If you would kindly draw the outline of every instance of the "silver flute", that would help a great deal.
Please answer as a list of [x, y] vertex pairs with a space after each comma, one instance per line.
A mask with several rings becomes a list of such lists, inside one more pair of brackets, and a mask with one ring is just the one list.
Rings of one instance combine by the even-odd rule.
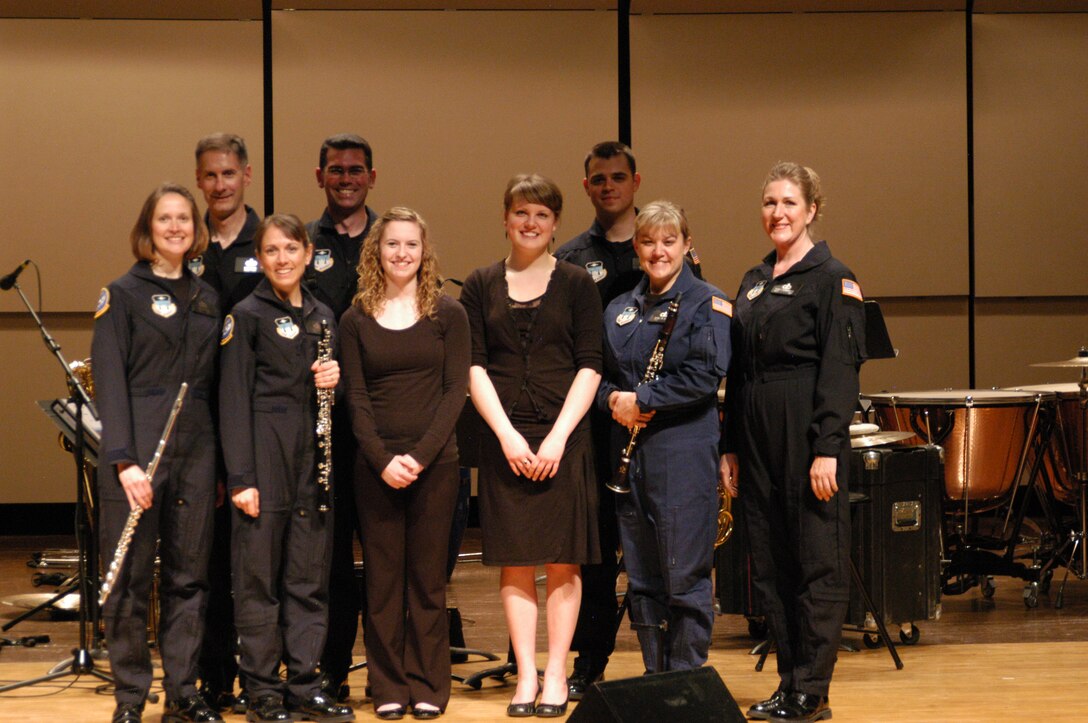
[[[122, 568], [136, 528], [144, 509], [138, 505], [131, 510], [119, 539], [113, 559], [110, 564], [100, 591], [99, 604], [104, 605], [113, 589]], [[150, 485], [161, 460], [168, 440], [180, 411], [189, 385], [183, 381], [174, 403], [153, 457], [146, 469], [145, 474]]]
[[[330, 474], [332, 470], [332, 424], [331, 409], [334, 397], [334, 389], [318, 388], [316, 392], [318, 407], [315, 431], [317, 439], [318, 456], [317, 469], [317, 483], [319, 487], [319, 498], [318, 509], [322, 514], [330, 510]], [[324, 363], [332, 360], [332, 334], [328, 322], [323, 320], [321, 324], [322, 335], [318, 345], [317, 362]]]

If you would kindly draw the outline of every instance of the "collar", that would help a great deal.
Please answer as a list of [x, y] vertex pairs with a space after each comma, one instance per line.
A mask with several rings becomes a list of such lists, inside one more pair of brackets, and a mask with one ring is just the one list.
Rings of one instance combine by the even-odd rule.
[[[591, 240], [600, 243], [612, 245], [617, 245], [625, 243], [633, 246], [633, 236], [623, 242], [610, 242], [607, 238], [606, 231], [600, 223], [598, 219], [595, 217], [588, 231]], [[639, 210], [636, 206], [635, 211], [637, 216]]]
[[[279, 298], [268, 279], [265, 277], [260, 280], [252, 293], [256, 297], [274, 306], [287, 313], [293, 313], [293, 307], [287, 302]], [[305, 284], [301, 284], [300, 288], [302, 295], [302, 318], [306, 318], [316, 310], [316, 301], [312, 294], [307, 288]]]
[[[244, 224], [237, 236], [228, 248], [228, 249], [253, 243], [256, 231], [261, 219], [254, 209], [246, 204], [246, 219]], [[206, 211], [204, 217], [204, 222], [209, 234], [209, 240], [212, 231], [212, 227], [210, 221], [210, 213]], [[215, 242], [209, 241], [209, 246]], [[219, 244], [214, 244], [219, 247], [222, 248]]]
[[[142, 280], [150, 282], [168, 292], [173, 293], [173, 289], [169, 283], [170, 279], [158, 276], [153, 273], [150, 262], [145, 260], [139, 260], [130, 268], [130, 273], [134, 276]], [[196, 277], [191, 272], [188, 268], [187, 264], [182, 264], [182, 270], [183, 276], [188, 276], [190, 284], [190, 297], [195, 299], [199, 292], [199, 286], [195, 281]]]
[[349, 237], [342, 234], [336, 229], [336, 223], [333, 219], [327, 207], [318, 222], [318, 229], [323, 232], [327, 232], [334, 236], [355, 239], [365, 239], [377, 218], [377, 214], [370, 206], [364, 206], [367, 218], [367, 223], [362, 233], [357, 236]]
[[[682, 293], [686, 293], [695, 285], [696, 279], [688, 264], [685, 262], [682, 267], [680, 273], [669, 290], [660, 296], [657, 303], [663, 303]], [[640, 308], [645, 310], [645, 300], [649, 290], [649, 279], [644, 273], [633, 293], [633, 299]]]
[[[791, 274], [804, 272], [822, 264], [831, 258], [831, 253], [826, 241], [821, 240], [814, 245], [805, 256], [778, 278], [782, 278]], [[776, 258], [776, 252], [772, 250], [763, 260], [761, 270], [766, 278], [771, 278]]]

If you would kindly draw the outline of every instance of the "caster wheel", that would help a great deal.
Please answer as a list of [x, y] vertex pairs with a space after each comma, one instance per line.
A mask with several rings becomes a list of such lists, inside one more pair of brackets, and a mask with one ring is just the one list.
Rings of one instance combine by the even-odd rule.
[[1039, 584], [1034, 582], [1024, 587], [1023, 598], [1025, 606], [1030, 609], [1037, 607], [1039, 602], [1038, 593], [1039, 595]]
[[908, 631], [902, 627], [899, 632], [899, 637], [902, 643], [906, 645], [915, 645], [919, 641], [921, 632], [918, 627], [911, 623]]
[[881, 647], [884, 644], [879, 635], [871, 633], [864, 633], [862, 640], [866, 648], [871, 649], [876, 649]]
[[985, 599], [989, 600], [993, 598], [996, 590], [996, 588], [991, 577], [987, 576], [980, 580], [980, 589], [982, 594]]
[[759, 619], [748, 619], [748, 631], [751, 638], [755, 640], [766, 640], [768, 633], [768, 627], [766, 621]]

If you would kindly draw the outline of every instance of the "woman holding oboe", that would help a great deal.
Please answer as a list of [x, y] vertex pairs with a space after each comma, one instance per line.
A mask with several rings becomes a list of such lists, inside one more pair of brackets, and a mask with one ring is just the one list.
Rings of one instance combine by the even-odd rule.
[[[265, 279], [226, 316], [221, 334], [220, 421], [228, 487], [233, 505], [231, 564], [236, 626], [240, 641], [240, 665], [250, 697], [247, 721], [311, 720], [332, 722], [354, 720], [353, 711], [321, 693], [318, 667], [327, 632], [328, 560], [332, 549], [333, 513], [329, 478], [321, 473], [332, 464], [327, 451], [318, 448], [317, 426], [331, 424], [331, 399], [324, 405], [318, 398], [319, 392], [332, 392], [339, 380], [339, 367], [335, 359], [335, 319], [331, 310], [299, 284], [314, 251], [301, 220], [291, 214], [274, 214], [264, 219], [255, 231], [255, 248]], [[286, 664], [286, 680], [280, 676], [280, 661]]]
[[[720, 290], [696, 278], [683, 260], [692, 242], [684, 210], [667, 201], [655, 201], [642, 208], [636, 219], [634, 245], [645, 276], [634, 290], [612, 301], [605, 311], [605, 376], [598, 392], [598, 405], [611, 411], [613, 421], [613, 450], [617, 459], [637, 427], [638, 435], [628, 472], [629, 493], [618, 493], [616, 502], [621, 543], [627, 572], [631, 619], [638, 636], [647, 672], [696, 668], [706, 662], [713, 624], [711, 572], [718, 510], [717, 482], [719, 427], [716, 392], [729, 364], [731, 304]], [[667, 342], [661, 364], [650, 380], [644, 378], [658, 340]]]
[[[98, 474], [101, 546], [107, 560], [112, 559], [132, 510], [143, 510], [103, 610], [111, 667], [116, 683], [113, 723], [136, 723], [141, 717], [152, 679], [152, 665], [147, 640], [148, 604], [157, 553], [160, 558], [160, 648], [166, 701], [162, 721], [221, 721], [198, 694], [195, 686], [207, 582], [207, 564], [215, 498], [215, 427], [209, 403], [216, 367], [219, 307], [216, 291], [189, 271], [186, 263], [203, 252], [208, 240], [191, 192], [176, 184], [162, 184], [147, 197], [129, 238], [136, 261], [129, 271], [101, 291], [97, 305], [92, 346], [97, 402], [103, 426]], [[153, 479], [146, 474], [182, 383], [188, 383], [188, 392]]]

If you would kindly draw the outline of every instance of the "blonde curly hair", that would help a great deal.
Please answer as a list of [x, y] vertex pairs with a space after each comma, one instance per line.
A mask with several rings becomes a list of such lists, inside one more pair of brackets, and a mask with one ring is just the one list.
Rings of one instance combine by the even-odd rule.
[[385, 228], [390, 222], [399, 221], [414, 223], [419, 227], [422, 246], [421, 264], [417, 273], [416, 307], [420, 317], [435, 318], [437, 314], [438, 300], [442, 293], [437, 258], [433, 248], [428, 239], [428, 227], [422, 216], [415, 210], [405, 207], [394, 207], [387, 211], [374, 223], [363, 243], [357, 270], [359, 276], [358, 289], [351, 302], [372, 318], [381, 313], [386, 301], [386, 283], [384, 269], [382, 268], [380, 246]]

